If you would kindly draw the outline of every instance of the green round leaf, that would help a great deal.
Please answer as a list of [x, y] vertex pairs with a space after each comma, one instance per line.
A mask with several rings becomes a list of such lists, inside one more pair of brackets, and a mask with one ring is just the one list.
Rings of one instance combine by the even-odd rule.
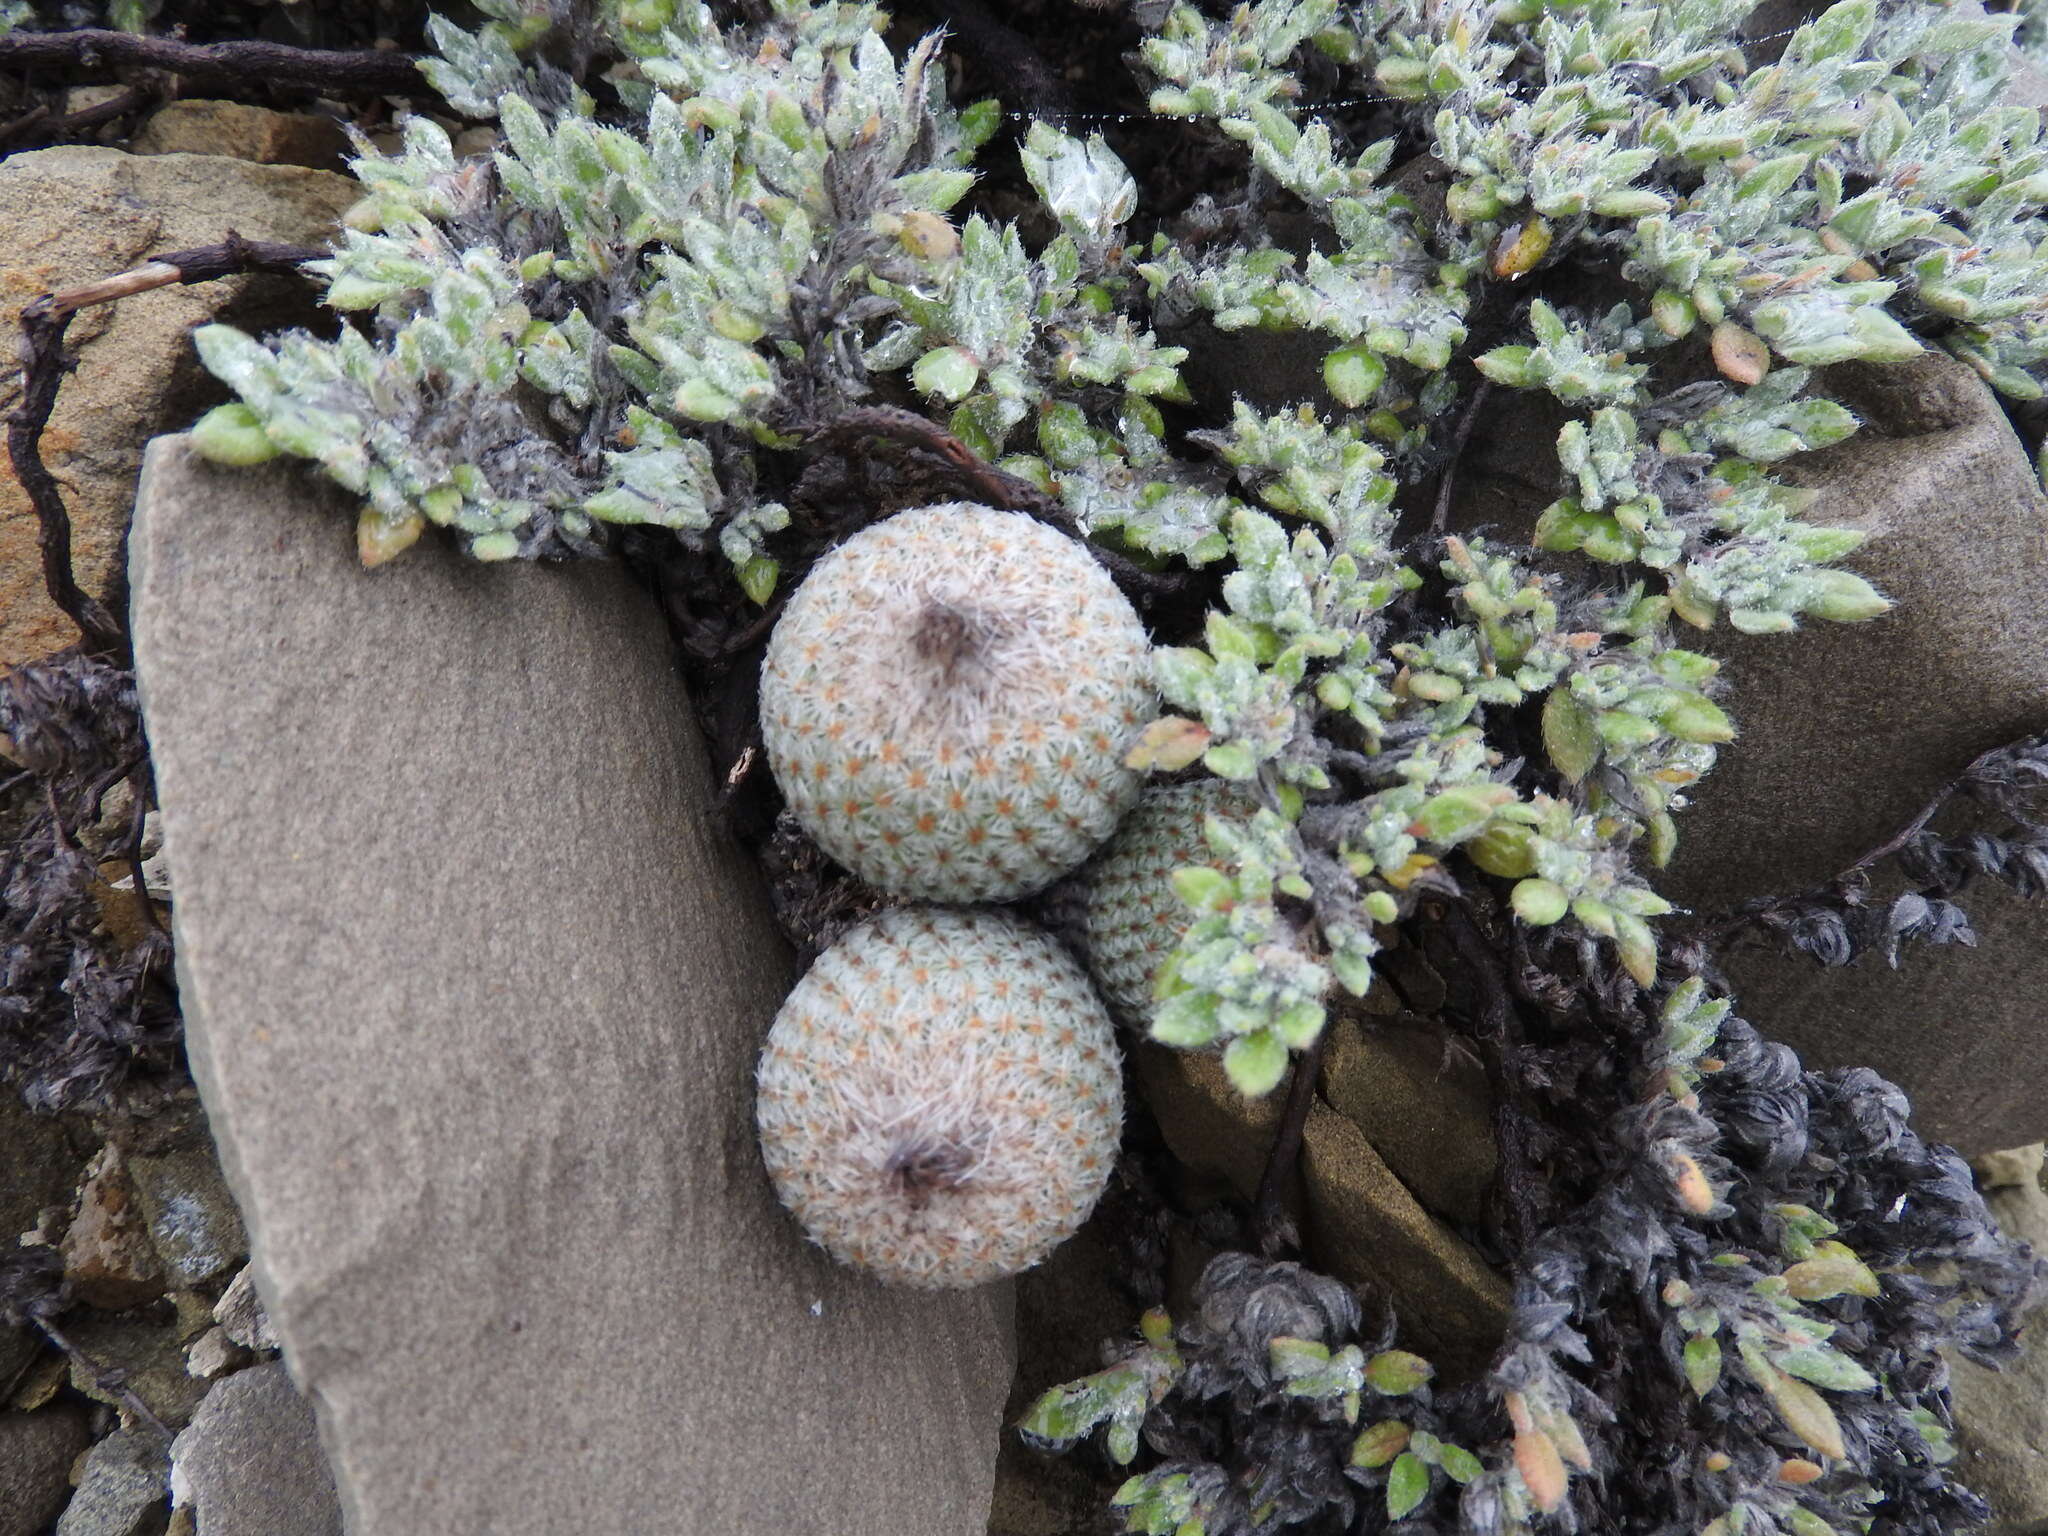
[[1519, 881], [1511, 896], [1511, 903], [1518, 917], [1534, 926], [1547, 926], [1561, 920], [1569, 909], [1570, 899], [1561, 887], [1547, 879], [1533, 877]]
[[1276, 1087], [1287, 1070], [1288, 1052], [1286, 1045], [1276, 1033], [1267, 1028], [1233, 1039], [1224, 1054], [1224, 1067], [1233, 1085], [1246, 1097], [1261, 1097]]
[[1366, 1380], [1377, 1392], [1392, 1396], [1403, 1395], [1416, 1391], [1434, 1377], [1434, 1366], [1422, 1357], [1404, 1350], [1392, 1349], [1373, 1355], [1364, 1368]]
[[1386, 367], [1379, 357], [1361, 345], [1334, 350], [1323, 360], [1323, 379], [1333, 397], [1348, 408], [1360, 408], [1376, 396], [1386, 377]]
[[981, 371], [978, 361], [963, 348], [949, 346], [934, 349], [926, 353], [912, 366], [912, 382], [921, 393], [955, 403], [963, 399], [972, 391], [979, 380]]

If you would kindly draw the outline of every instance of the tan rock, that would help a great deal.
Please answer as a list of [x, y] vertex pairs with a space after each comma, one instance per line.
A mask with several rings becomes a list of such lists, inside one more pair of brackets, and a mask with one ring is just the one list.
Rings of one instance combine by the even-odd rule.
[[114, 1311], [141, 1305], [163, 1294], [167, 1282], [131, 1177], [119, 1148], [110, 1142], [94, 1160], [80, 1194], [79, 1209], [61, 1243], [66, 1273], [76, 1295], [92, 1306]]
[[335, 119], [309, 113], [285, 113], [230, 101], [186, 99], [167, 104], [148, 119], [129, 144], [130, 152], [140, 155], [183, 153], [229, 157], [268, 165], [291, 165], [331, 171], [344, 171], [348, 142], [346, 133]]
[[[2010, 1189], [2020, 1190], [2039, 1189], [2043, 1184], [2044, 1166], [2048, 1166], [2048, 1147], [2036, 1145], [1987, 1153], [1973, 1160], [1972, 1167], [1980, 1190], [1987, 1192]], [[2021, 1233], [2029, 1241], [2039, 1241], [2034, 1233]], [[2048, 1230], [2040, 1235], [2048, 1238]]]
[[53, 1349], [46, 1349], [24, 1370], [9, 1378], [16, 1383], [5, 1405], [8, 1409], [23, 1412], [34, 1412], [48, 1405], [68, 1379], [70, 1364], [66, 1357]]
[[502, 134], [495, 126], [487, 124], [477, 124], [463, 128], [452, 135], [451, 148], [458, 158], [469, 158], [488, 155], [499, 149], [502, 144]]
[[[1303, 1145], [1299, 1196], [1306, 1256], [1312, 1265], [1390, 1299], [1402, 1321], [1408, 1344], [1455, 1378], [1481, 1368], [1498, 1344], [1505, 1321], [1509, 1287], [1462, 1238], [1430, 1215], [1351, 1120], [1319, 1101], [1310, 1112]], [[1133, 1054], [1147, 1098], [1176, 1157], [1194, 1170], [1219, 1176], [1244, 1200], [1255, 1195], [1281, 1113], [1284, 1091], [1248, 1102], [1231, 1087], [1216, 1055], [1141, 1044]]]
[[1304, 1136], [1303, 1165], [1308, 1201], [1307, 1249], [1319, 1268], [1389, 1299], [1400, 1321], [1403, 1345], [1431, 1359], [1448, 1380], [1464, 1379], [1482, 1370], [1499, 1347], [1506, 1322], [1511, 1289], [1469, 1244], [1428, 1215], [1352, 1121], [1319, 1104], [1311, 1109]]
[[208, 1284], [243, 1262], [249, 1250], [242, 1220], [223, 1178], [212, 1145], [202, 1138], [193, 1143], [150, 1154], [139, 1152], [131, 1159], [136, 1191], [157, 1251], [175, 1284], [188, 1287]]
[[[1958, 1358], [1950, 1359], [1959, 1456], [1957, 1476], [1991, 1503], [1994, 1519], [2001, 1522], [2048, 1522], [2048, 1352], [2041, 1339], [2048, 1331], [2048, 1302], [2036, 1307], [2027, 1332], [2028, 1352], [2004, 1371], [1989, 1371]], [[1977, 1160], [1978, 1181], [1991, 1212], [2007, 1236], [2031, 1243], [2037, 1253], [2048, 1252], [2048, 1194], [2042, 1187], [2043, 1149], [2039, 1145], [1999, 1152]]]
[[216, 1378], [240, 1367], [248, 1359], [248, 1353], [228, 1336], [225, 1330], [217, 1326], [207, 1330], [186, 1346], [186, 1362], [188, 1374], [198, 1378], [209, 1379]]
[[1496, 1177], [1498, 1157], [1491, 1127], [1491, 1103], [1483, 1067], [1469, 1051], [1453, 1049], [1439, 1032], [1353, 1016], [1333, 1018], [1321, 1078], [1322, 1095], [1329, 1106], [1355, 1123], [1407, 1189], [1432, 1213], [1473, 1227], [1483, 1223], [1486, 1199]]
[[127, 94], [129, 87], [121, 84], [91, 84], [71, 87], [66, 91], [64, 99], [64, 115], [74, 115], [111, 101]]
[[1240, 1199], [1251, 1200], [1257, 1191], [1282, 1110], [1284, 1090], [1256, 1099], [1247, 1099], [1230, 1084], [1217, 1053], [1183, 1051], [1146, 1041], [1137, 1043], [1130, 1054], [1140, 1082], [1174, 1156], [1191, 1171], [1224, 1179]]
[[213, 1302], [204, 1292], [188, 1289], [178, 1289], [169, 1293], [168, 1299], [172, 1304], [174, 1316], [172, 1323], [181, 1346], [188, 1346], [214, 1327]]
[[150, 916], [152, 911], [160, 924], [166, 921], [167, 911], [162, 905], [139, 899], [131, 889], [121, 890], [104, 876], [116, 866], [108, 865], [102, 867], [102, 878], [89, 883], [88, 890], [98, 908], [101, 923], [120, 950], [129, 951], [151, 931]]
[[[97, 147], [63, 147], [15, 155], [0, 163], [0, 317], [10, 329], [21, 306], [45, 291], [118, 273], [154, 252], [217, 243], [231, 228], [250, 238], [302, 243], [321, 242], [360, 191], [349, 178], [293, 166], [261, 166], [216, 155], [134, 155]], [[310, 312], [310, 289], [296, 278], [272, 276], [164, 288], [82, 311], [67, 334], [80, 365], [66, 381], [41, 446], [64, 493], [74, 526], [74, 569], [87, 592], [118, 599], [122, 548], [143, 444], [155, 432], [186, 424], [222, 394], [199, 369], [187, 336], [191, 326], [222, 315], [260, 329]], [[77, 633], [43, 595], [35, 518], [12, 472], [0, 462], [0, 669], [74, 642]], [[0, 404], [19, 392], [18, 362], [7, 347]]]
[[252, 1270], [245, 1266], [234, 1277], [215, 1305], [212, 1315], [230, 1340], [246, 1349], [257, 1351], [274, 1351], [278, 1346], [262, 1302], [255, 1289]]

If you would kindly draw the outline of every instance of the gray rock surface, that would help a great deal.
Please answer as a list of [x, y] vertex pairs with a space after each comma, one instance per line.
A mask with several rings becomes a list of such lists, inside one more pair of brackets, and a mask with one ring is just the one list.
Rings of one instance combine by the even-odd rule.
[[1497, 1174], [1498, 1157], [1491, 1125], [1491, 1103], [1483, 1067], [1469, 1055], [1450, 1051], [1441, 1033], [1342, 1012], [1332, 1019], [1321, 1080], [1323, 1100], [1359, 1128], [1397, 1178], [1432, 1214], [1474, 1227], [1482, 1224], [1486, 1199]]
[[755, 1053], [790, 976], [755, 870], [718, 830], [700, 742], [655, 609], [616, 567], [480, 568], [426, 545], [374, 574], [355, 568], [347, 502], [289, 468], [216, 472], [166, 438], [150, 446], [133, 538], [135, 640], [172, 864], [178, 869], [177, 940], [192, 1059], [253, 1243], [258, 1284], [295, 1376], [314, 1402], [353, 1536], [691, 1528], [740, 1535], [978, 1533], [985, 1527], [1002, 1402], [1011, 1376], [1008, 1287], [963, 1294], [892, 1293], [830, 1263], [776, 1206], [755, 1148], [749, 1098]]
[[[1783, 478], [1818, 490], [1809, 521], [1865, 528], [1873, 537], [1847, 561], [1894, 598], [1894, 612], [1864, 625], [1813, 623], [1794, 636], [1713, 637], [1732, 685], [1725, 702], [1740, 732], [1683, 817], [1678, 855], [1661, 888], [1684, 905], [1712, 911], [1751, 896], [1798, 891], [1822, 882], [1907, 822], [1932, 793], [1980, 752], [2048, 726], [2048, 501], [1993, 395], [1968, 369], [1942, 356], [1900, 367], [1832, 369], [1825, 385], [1867, 423], [1847, 442], [1779, 465]], [[1912, 949], [1897, 972], [1872, 956], [1847, 971], [1825, 971], [1806, 958], [1744, 953], [1728, 964], [1742, 1011], [1763, 1029], [1797, 1047], [1810, 1066], [1872, 1065], [1911, 1094], [1921, 1132], [1975, 1154], [2048, 1137], [2048, 1102], [2034, 1074], [2013, 1067], [2038, 1058], [2048, 974], [2048, 909], [1980, 884], [1962, 898], [1981, 937], [1977, 948]]]
[[69, 1474], [73, 1463], [91, 1440], [85, 1414], [73, 1406], [54, 1406], [34, 1413], [0, 1412], [0, 1536], [43, 1536], [72, 1494]]
[[[2048, 1303], [2036, 1308], [2027, 1335], [2031, 1348], [2018, 1362], [2002, 1371], [1989, 1371], [1956, 1357], [1950, 1362], [1960, 1457], [1957, 1467], [1959, 1477], [1991, 1503], [1996, 1521], [2017, 1523], [2048, 1521], [2048, 1351], [2042, 1336], [2048, 1333]], [[2037, 1253], [2048, 1254], [2048, 1195], [2043, 1186], [2043, 1149], [2038, 1145], [1997, 1153], [1976, 1161], [1977, 1183], [2005, 1234], [2032, 1244]]]
[[[1344, 1114], [1318, 1101], [1307, 1120], [1301, 1159], [1301, 1186], [1289, 1206], [1299, 1214], [1307, 1257], [1315, 1267], [1390, 1298], [1416, 1349], [1456, 1378], [1472, 1374], [1495, 1352], [1501, 1339], [1509, 1296], [1508, 1284], [1448, 1224], [1435, 1218], [1395, 1174], [1364, 1131]], [[1146, 1041], [1132, 1052], [1138, 1078], [1175, 1156], [1194, 1173], [1219, 1177], [1247, 1201], [1256, 1193], [1281, 1110], [1282, 1094], [1247, 1101], [1230, 1085], [1216, 1053], [1172, 1050]], [[1465, 1132], [1447, 1130], [1442, 1161], [1463, 1159]], [[1438, 1124], [1456, 1128], [1461, 1107], [1455, 1098]], [[1353, 1056], [1363, 1058], [1366, 1047], [1353, 1040]]]
[[260, 1351], [277, 1349], [277, 1340], [254, 1284], [253, 1270], [246, 1267], [239, 1271], [221, 1295], [213, 1310], [213, 1317], [228, 1338], [243, 1348]]
[[168, 1494], [168, 1463], [163, 1438], [148, 1428], [119, 1430], [94, 1446], [87, 1456], [80, 1484], [55, 1527], [55, 1536], [151, 1536], [164, 1528]]
[[171, 1449], [171, 1486], [174, 1505], [192, 1510], [199, 1536], [342, 1536], [342, 1516], [331, 1473], [319, 1443], [313, 1410], [293, 1385], [283, 1362], [273, 1362], [234, 1374], [217, 1384]]
[[184, 1348], [199, 1331], [165, 1304], [144, 1310], [110, 1315], [79, 1312], [65, 1319], [64, 1331], [94, 1369], [71, 1361], [68, 1378], [73, 1389], [116, 1409], [127, 1428], [141, 1423], [123, 1392], [137, 1399], [164, 1424], [173, 1429], [184, 1426], [206, 1392], [208, 1383], [190, 1375]]
[[1393, 1302], [1407, 1338], [1445, 1374], [1446, 1384], [1480, 1375], [1501, 1347], [1511, 1295], [1509, 1285], [1465, 1240], [1428, 1214], [1394, 1174], [1361, 1129], [1344, 1116], [1317, 1103], [1310, 1111], [1302, 1147], [1302, 1169], [1307, 1191], [1306, 1243], [1320, 1268]]

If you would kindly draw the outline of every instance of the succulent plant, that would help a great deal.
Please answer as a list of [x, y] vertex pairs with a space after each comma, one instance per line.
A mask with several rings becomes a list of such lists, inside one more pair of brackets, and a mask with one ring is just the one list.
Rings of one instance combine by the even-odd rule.
[[1141, 777], [1122, 762], [1128, 740], [1153, 712], [1149, 641], [1133, 609], [1080, 544], [1025, 515], [954, 502], [904, 512], [862, 531], [819, 562], [794, 595], [775, 629], [761, 677], [761, 718], [771, 765], [795, 816], [828, 853], [873, 885], [893, 894], [954, 901], [1005, 900], [1042, 887], [1077, 866], [1108, 836], [1138, 791]]
[[[1270, 1337], [1269, 1278], [1222, 1277], [1202, 1306], [1252, 1313], [1233, 1361], [1154, 1319], [1141, 1354], [1061, 1399], [1137, 1471], [1116, 1502], [1147, 1536], [1408, 1529], [1509, 1536], [1559, 1528], [1798, 1536], [1868, 1527], [1932, 1536], [1985, 1513], [1949, 1474], [1944, 1350], [2009, 1359], [2035, 1262], [1997, 1239], [1960, 1163], [1907, 1133], [1900, 1096], [1869, 1073], [1807, 1073], [1731, 1011], [1709, 932], [1680, 924], [1656, 888], [1695, 785], [1736, 742], [1719, 672], [1729, 638], [1876, 617], [1888, 600], [1844, 566], [1863, 533], [1805, 520], [1814, 502], [1775, 466], [1857, 431], [1828, 370], [1944, 351], [2022, 403], [2048, 389], [2048, 139], [2010, 87], [2012, 34], [2038, 48], [2039, 5], [2005, 17], [1946, 0], [1843, 0], [1766, 39], [1744, 28], [1752, 0], [1145, 4], [1133, 64], [1154, 116], [1102, 138], [1031, 124], [1017, 159], [1042, 208], [1020, 220], [1011, 177], [976, 190], [973, 152], [1002, 127], [999, 103], [952, 104], [933, 37], [893, 55], [874, 7], [785, 0], [720, 17], [691, 0], [477, 0], [478, 30], [437, 23], [428, 79], [458, 111], [499, 118], [506, 148], [484, 161], [415, 118], [398, 153], [357, 160], [368, 197], [322, 276], [348, 327], [265, 345], [220, 326], [200, 332], [201, 357], [240, 397], [202, 438], [235, 457], [291, 453], [362, 495], [366, 558], [445, 525], [480, 559], [627, 552], [737, 636], [840, 516], [849, 416], [874, 399], [920, 402], [962, 483], [1027, 480], [1093, 539], [1204, 601], [1153, 610], [1161, 720], [1144, 767], [1203, 767], [1256, 802], [1173, 887], [1192, 909], [1151, 1034], [1185, 1048], [1217, 1046], [1241, 1090], [1274, 1089], [1343, 994], [1365, 995], [1387, 927], [1446, 943], [1469, 990], [1442, 1018], [1502, 1089], [1501, 1219], [1484, 1235], [1515, 1272], [1512, 1323], [1486, 1381], [1355, 1428], [1367, 1342], [1336, 1326]], [[771, 761], [824, 849], [889, 889], [979, 899], [1024, 893], [1083, 857], [1133, 792], [1120, 750], [1145, 639], [1078, 547], [1034, 527], [1076, 570], [1048, 581], [1105, 672], [1084, 681], [938, 590], [873, 583], [885, 644], [804, 592], [784, 615], [762, 694]], [[920, 1145], [906, 1127], [966, 1115], [964, 1057], [920, 1095], [848, 1098], [849, 1061], [897, 1037], [851, 1031], [775, 1092], [865, 1126], [882, 1159], [822, 1194], [878, 1228], [953, 1200], [967, 1130]], [[1880, 914], [1857, 883], [1756, 915], [1823, 957], [1971, 937], [1954, 895], [1972, 868], [2037, 889], [2035, 820], [2015, 814], [2015, 835], [1901, 848], [1912, 888]], [[1458, 462], [1474, 422], [1491, 413], [1560, 421], [1528, 471], [1550, 504], [1504, 537], [1459, 536]], [[1235, 399], [1268, 332], [1322, 357], [1283, 410]], [[1017, 733], [1020, 706], [1080, 693], [1074, 759]], [[1987, 765], [1969, 794], [2017, 799], [2040, 778], [2033, 749]], [[950, 532], [915, 563], [948, 584], [984, 557]], [[940, 761], [960, 719], [990, 739]], [[813, 664], [866, 670], [858, 684], [791, 672]], [[553, 61], [602, 63], [601, 95]]]
[[1117, 1017], [1137, 1027], [1149, 1022], [1155, 1007], [1155, 981], [1160, 965], [1172, 954], [1197, 916], [1181, 892], [1214, 860], [1204, 827], [1210, 815], [1242, 821], [1256, 808], [1249, 794], [1221, 780], [1205, 779], [1150, 789], [1087, 871], [1080, 926], [1090, 970], [1103, 996]]
[[841, 938], [805, 973], [774, 1021], [759, 1066], [757, 1115], [765, 1161], [779, 1196], [813, 1238], [837, 1258], [889, 1282], [929, 1288], [971, 1286], [1029, 1269], [1080, 1226], [1102, 1193], [1115, 1159], [1122, 1119], [1121, 1078], [1110, 1020], [1077, 964], [1050, 938], [1009, 914], [928, 907], [891, 908]]

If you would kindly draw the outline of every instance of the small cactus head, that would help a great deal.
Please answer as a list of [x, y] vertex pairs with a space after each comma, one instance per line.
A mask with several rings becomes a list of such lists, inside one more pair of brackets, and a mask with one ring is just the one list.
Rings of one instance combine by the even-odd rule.
[[1209, 778], [1149, 790], [1084, 874], [1080, 934], [1092, 975], [1117, 1017], [1136, 1029], [1148, 1025], [1154, 1006], [1154, 978], [1161, 963], [1174, 952], [1196, 915], [1175, 892], [1171, 876], [1180, 867], [1213, 865], [1216, 857], [1205, 835], [1206, 818], [1212, 814], [1233, 820], [1250, 818], [1257, 806], [1248, 792], [1222, 780]]
[[1141, 783], [1122, 760], [1131, 738], [1154, 714], [1149, 641], [1135, 612], [1080, 544], [1026, 515], [955, 503], [906, 511], [862, 531], [822, 559], [793, 596], [770, 641], [761, 684], [762, 727], [771, 765], [794, 815], [825, 851], [864, 880], [889, 894], [950, 901], [1005, 901], [1043, 887], [1080, 864], [1111, 832]]
[[1099, 1198], [1114, 1163], [1121, 1126], [1121, 1080], [1110, 1020], [1076, 963], [1048, 936], [1003, 913], [917, 907], [889, 910], [850, 932], [824, 953], [795, 987], [770, 1031], [758, 1071], [757, 1117], [766, 1164], [779, 1196], [812, 1238], [841, 1260], [889, 1282], [930, 1288], [971, 1286], [1026, 1270], [1080, 1226]]

